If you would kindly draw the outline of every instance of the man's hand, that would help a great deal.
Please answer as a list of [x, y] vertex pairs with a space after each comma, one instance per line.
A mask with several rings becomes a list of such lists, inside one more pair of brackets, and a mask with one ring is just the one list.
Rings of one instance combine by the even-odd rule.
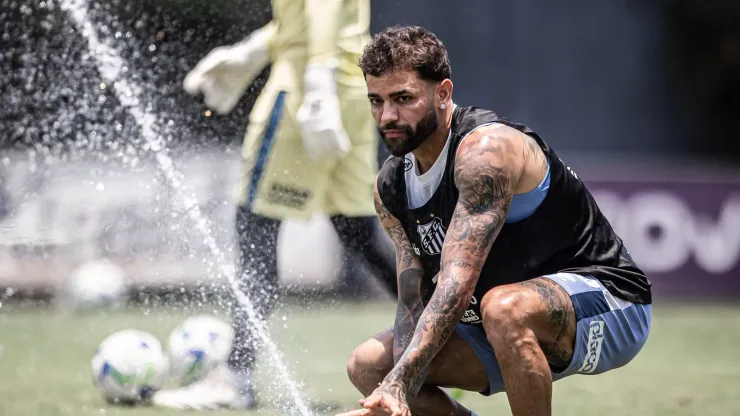
[[272, 35], [272, 28], [270, 24], [252, 33], [244, 40], [234, 45], [215, 48], [190, 71], [185, 78], [183, 84], [184, 89], [190, 94], [195, 95], [203, 93], [205, 105], [220, 114], [226, 114], [232, 111], [247, 88], [255, 78], [269, 63], [269, 42]]
[[333, 65], [309, 64], [304, 75], [304, 98], [302, 104], [297, 113], [297, 120], [300, 126], [305, 151], [308, 158], [315, 160], [323, 160], [339, 158], [344, 156], [349, 152], [351, 145], [342, 122], [340, 104], [336, 91]]
[[400, 384], [396, 383], [389, 384], [385, 382], [380, 386], [368, 397], [359, 401], [360, 405], [364, 408], [337, 415], [340, 416], [412, 416], [411, 410], [410, 410], [404, 389]]

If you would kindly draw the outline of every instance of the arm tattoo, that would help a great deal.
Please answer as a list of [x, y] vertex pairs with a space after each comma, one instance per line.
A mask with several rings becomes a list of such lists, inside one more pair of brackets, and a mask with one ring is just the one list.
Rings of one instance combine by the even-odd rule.
[[495, 238], [503, 225], [512, 197], [511, 175], [505, 161], [515, 153], [509, 141], [497, 140], [492, 143], [486, 141], [484, 146], [473, 144], [459, 148], [454, 174], [455, 183], [460, 191], [458, 200], [443, 247], [439, 280], [428, 305], [424, 310], [408, 348], [386, 379], [388, 386], [403, 387], [410, 398], [417, 394], [427, 375], [429, 364], [445, 344], [468, 305], [473, 294], [481, 270]]
[[374, 198], [376, 212], [380, 221], [393, 243], [396, 251], [396, 264], [398, 276], [399, 290], [396, 317], [394, 327], [394, 335], [393, 350], [394, 364], [398, 361], [409, 345], [422, 312], [424, 308], [420, 293], [421, 282], [423, 275], [423, 270], [420, 262], [416, 256], [401, 223], [392, 215], [384, 205], [376, 190]]
[[398, 362], [410, 343], [419, 320], [424, 308], [420, 293], [420, 287], [423, 271], [416, 268], [410, 268], [403, 271], [399, 274], [399, 297], [394, 329], [393, 355], [394, 359], [394, 364]]
[[411, 267], [414, 257], [414, 252], [403, 228], [400, 222], [388, 210], [384, 205], [378, 193], [376, 192], [374, 198], [375, 209], [379, 220], [395, 246], [396, 260], [398, 273], [407, 268]]
[[540, 147], [535, 139], [526, 135], [522, 134], [526, 141], [523, 151], [524, 151], [525, 159], [530, 159], [534, 161], [536, 166], [543, 175], [546, 173], [548, 166], [548, 159], [544, 151]]

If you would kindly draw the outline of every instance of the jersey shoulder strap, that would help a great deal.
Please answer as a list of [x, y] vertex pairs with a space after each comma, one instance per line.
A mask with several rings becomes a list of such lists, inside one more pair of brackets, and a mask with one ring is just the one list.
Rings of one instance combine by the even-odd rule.
[[383, 164], [377, 176], [377, 186], [379, 195], [382, 202], [388, 211], [396, 218], [402, 219], [401, 214], [407, 210], [405, 172], [412, 167], [411, 161], [403, 157], [390, 156]]
[[521, 132], [539, 139], [538, 135], [531, 129], [527, 126], [510, 120], [492, 111], [470, 106], [472, 107], [457, 107], [453, 114], [452, 125], [453, 132], [459, 136], [464, 137], [474, 130], [484, 125], [496, 123], [504, 124]]
[[481, 126], [498, 122], [502, 120], [497, 114], [491, 111], [482, 109], [475, 107], [468, 107], [456, 106], [455, 110], [453, 113], [451, 127], [452, 133], [459, 138], [463, 138]]

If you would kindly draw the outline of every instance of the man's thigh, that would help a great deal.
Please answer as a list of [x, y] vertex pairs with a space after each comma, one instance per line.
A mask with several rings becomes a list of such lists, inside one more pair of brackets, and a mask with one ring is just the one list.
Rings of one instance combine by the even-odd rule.
[[[566, 326], [568, 335], [562, 341], [573, 346], [566, 349], [569, 362], [551, 373], [554, 381], [576, 374], [599, 374], [623, 366], [633, 359], [644, 345], [650, 330], [651, 316], [651, 305], [638, 305], [616, 298], [595, 278], [569, 273], [558, 273], [498, 288], [493, 290], [519, 290], [528, 291], [527, 296], [538, 296], [542, 298], [542, 315], [559, 316], [575, 315], [575, 329]], [[490, 390], [481, 393], [487, 395], [505, 391], [500, 367], [483, 328], [464, 325], [463, 337], [475, 346], [490, 378]], [[539, 331], [538, 340], [549, 361], [553, 362], [565, 356], [556, 352], [566, 352], [565, 344], [558, 344], [551, 333], [546, 340], [539, 337], [547, 331]], [[547, 318], [545, 323], [555, 327], [550, 332], [554, 333], [559, 323]], [[569, 302], [567, 313], [563, 313], [564, 302]], [[553, 291], [553, 283], [558, 286], [558, 291]], [[546, 310], [554, 307], [558, 310]]]
[[[431, 362], [429, 372], [425, 384], [442, 387], [452, 387], [470, 391], [484, 391], [488, 386], [488, 378], [486, 371], [476, 353], [471, 347], [457, 332], [453, 332], [445, 345]], [[371, 343], [372, 350], [382, 352], [382, 358], [378, 365], [387, 374], [393, 367], [393, 328], [388, 328], [375, 336], [366, 343]]]
[[579, 374], [591, 375], [598, 374], [624, 366], [632, 360], [646, 343], [651, 327], [652, 309], [651, 305], [634, 304], [615, 297], [595, 278], [571, 273], [557, 273], [545, 277], [559, 284], [570, 296], [575, 312], [577, 324], [573, 355], [570, 365], [564, 370], [553, 374], [553, 379], [557, 380], [570, 375]]

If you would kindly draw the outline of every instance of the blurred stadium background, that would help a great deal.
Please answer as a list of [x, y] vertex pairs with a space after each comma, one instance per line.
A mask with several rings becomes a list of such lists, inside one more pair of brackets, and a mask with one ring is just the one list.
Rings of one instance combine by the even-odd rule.
[[[582, 377], [560, 382], [555, 389], [557, 414], [740, 415], [740, 304], [740, 3], [732, 0], [708, 2], [693, 0], [617, 1], [484, 1], [403, 0], [373, 2], [373, 31], [397, 23], [427, 25], [450, 49], [456, 103], [485, 107], [530, 125], [551, 143], [588, 185], [635, 258], [655, 283], [656, 313], [654, 333], [643, 354], [629, 367], [594, 379]], [[0, 373], [0, 415], [123, 414], [165, 414], [156, 410], [108, 409], [90, 385], [88, 365], [97, 342], [114, 330], [136, 325], [163, 337], [181, 318], [200, 310], [219, 311], [218, 306], [190, 294], [220, 286], [205, 259], [211, 255], [145, 150], [137, 127], [99, 76], [82, 39], [55, 1], [0, 0]], [[200, 101], [183, 93], [180, 85], [186, 72], [213, 47], [234, 42], [270, 19], [269, 0], [93, 0], [90, 15], [104, 34], [113, 38], [165, 136], [174, 161], [211, 221], [218, 245], [230, 253], [234, 195], [239, 173], [239, 151], [248, 113], [267, 75], [263, 74], [230, 116], [207, 115]], [[281, 230], [279, 265], [286, 292], [284, 309], [275, 315], [274, 335], [311, 398], [343, 409], [354, 405], [359, 398], [347, 381], [343, 364], [356, 344], [393, 322], [393, 304], [361, 267], [341, 271], [338, 241], [326, 219], [319, 215], [310, 223], [286, 222]], [[132, 301], [128, 309], [80, 315], [60, 313], [50, 300], [81, 264], [104, 257], [121, 266]], [[468, 393], [462, 400], [482, 414], [508, 414], [504, 397], [484, 399]]]

